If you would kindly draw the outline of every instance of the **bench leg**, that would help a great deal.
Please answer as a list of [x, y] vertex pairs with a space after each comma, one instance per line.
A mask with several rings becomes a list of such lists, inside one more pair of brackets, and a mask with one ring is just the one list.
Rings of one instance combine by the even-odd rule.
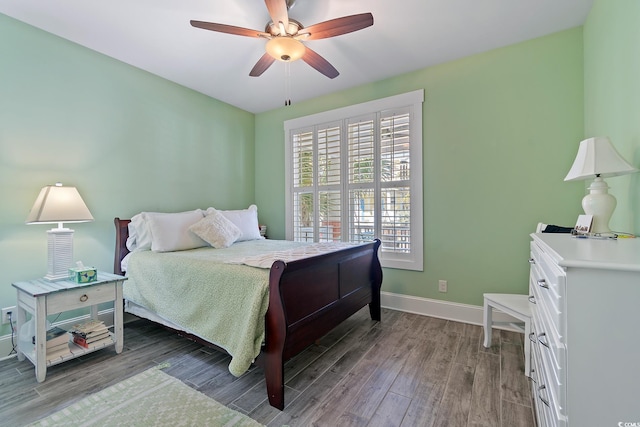
[[492, 307], [486, 299], [484, 301], [483, 313], [484, 339], [484, 347], [487, 348], [491, 347], [492, 335]]

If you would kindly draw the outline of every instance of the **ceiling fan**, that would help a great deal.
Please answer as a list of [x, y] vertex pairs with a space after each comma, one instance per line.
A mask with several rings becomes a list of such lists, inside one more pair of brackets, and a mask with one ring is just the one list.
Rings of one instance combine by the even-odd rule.
[[305, 27], [300, 22], [289, 18], [288, 10], [293, 6], [296, 0], [264, 0], [272, 21], [266, 25], [265, 31], [253, 30], [236, 26], [192, 20], [190, 22], [193, 27], [230, 34], [264, 39], [268, 40], [265, 53], [254, 66], [249, 75], [253, 77], [260, 76], [271, 66], [276, 59], [285, 62], [289, 62], [301, 59], [322, 74], [332, 79], [338, 76], [339, 72], [325, 59], [317, 53], [302, 43], [302, 41], [329, 38], [360, 30], [373, 25], [373, 14], [365, 13], [347, 16], [326, 21]]

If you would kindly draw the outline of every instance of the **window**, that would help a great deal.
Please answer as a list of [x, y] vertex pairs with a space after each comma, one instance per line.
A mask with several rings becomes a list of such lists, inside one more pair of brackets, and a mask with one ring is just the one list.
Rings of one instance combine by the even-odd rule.
[[381, 241], [381, 263], [386, 267], [419, 270], [423, 269], [422, 208], [422, 114], [423, 90], [408, 93], [287, 121], [285, 125], [286, 145], [286, 239], [315, 242], [334, 241], [365, 242], [378, 237]]

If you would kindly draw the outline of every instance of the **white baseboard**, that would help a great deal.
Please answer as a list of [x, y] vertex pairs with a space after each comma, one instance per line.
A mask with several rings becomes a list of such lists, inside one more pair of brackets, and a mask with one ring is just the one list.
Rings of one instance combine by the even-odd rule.
[[[381, 292], [381, 303], [382, 307], [400, 311], [466, 323], [477, 325], [483, 325], [483, 307], [420, 297], [385, 292]], [[10, 335], [0, 336], [0, 361], [12, 356], [7, 356], [12, 348]], [[99, 312], [99, 318], [109, 326], [113, 324], [113, 308]], [[88, 319], [90, 315], [86, 315], [66, 320], [55, 324], [64, 328]], [[494, 322], [512, 322], [517, 320], [501, 312], [494, 310], [493, 315]], [[517, 329], [503, 326], [498, 328], [517, 331]], [[15, 338], [17, 342], [17, 333]]]
[[[12, 345], [11, 334], [0, 337], [0, 364], [3, 360], [15, 357], [15, 354], [9, 355], [12, 350]], [[88, 320], [91, 316], [88, 314], [76, 317], [53, 323], [53, 326], [58, 326], [64, 329], [68, 329], [75, 324]], [[105, 322], [106, 327], [111, 327], [113, 324], [113, 307], [105, 310], [99, 311], [98, 318]], [[17, 343], [19, 331], [14, 334], [14, 342]]]
[[[472, 305], [445, 301], [413, 296], [391, 293], [382, 291], [381, 294], [381, 303], [382, 307], [400, 311], [476, 325], [483, 325], [483, 307]], [[504, 313], [494, 310], [492, 316], [494, 322], [518, 322], [518, 320]], [[508, 330], [518, 331], [518, 329], [507, 326], [497, 327]]]

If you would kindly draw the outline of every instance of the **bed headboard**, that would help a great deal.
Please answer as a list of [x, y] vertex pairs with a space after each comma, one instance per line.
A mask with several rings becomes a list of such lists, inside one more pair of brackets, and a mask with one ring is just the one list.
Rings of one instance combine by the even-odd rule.
[[130, 223], [130, 219], [122, 219], [115, 217], [114, 222], [116, 229], [115, 255], [114, 260], [114, 274], [123, 275], [124, 273], [121, 268], [121, 261], [129, 252], [126, 245], [127, 240], [129, 231], [128, 230], [128, 224]]

